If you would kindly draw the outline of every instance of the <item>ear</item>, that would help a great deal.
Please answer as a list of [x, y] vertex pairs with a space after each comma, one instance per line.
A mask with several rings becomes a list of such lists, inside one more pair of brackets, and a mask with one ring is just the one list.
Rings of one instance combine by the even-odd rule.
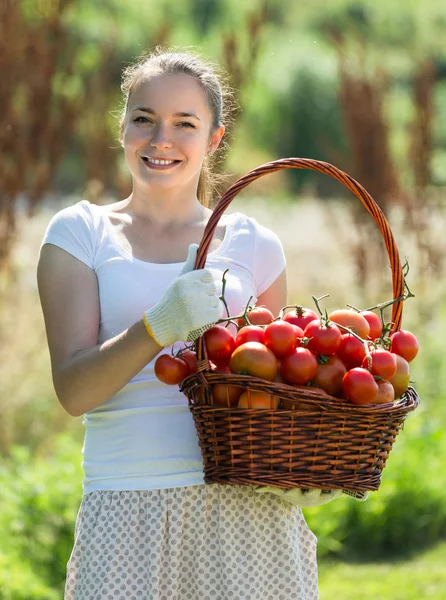
[[213, 154], [218, 147], [220, 143], [225, 131], [225, 127], [222, 125], [218, 127], [213, 131], [213, 132], [208, 145], [208, 152], [209, 154]]

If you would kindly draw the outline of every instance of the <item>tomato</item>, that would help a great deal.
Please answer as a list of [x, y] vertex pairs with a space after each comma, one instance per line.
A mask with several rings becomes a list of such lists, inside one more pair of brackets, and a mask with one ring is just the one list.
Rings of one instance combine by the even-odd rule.
[[389, 381], [383, 380], [377, 381], [378, 387], [378, 395], [375, 401], [376, 404], [380, 404], [389, 403], [393, 402], [395, 397], [394, 389], [392, 385]]
[[163, 354], [155, 360], [154, 368], [155, 374], [158, 379], [164, 383], [170, 385], [180, 384], [189, 374], [188, 367], [185, 361], [167, 354]]
[[261, 408], [270, 409], [274, 409], [278, 408], [279, 402], [279, 398], [270, 394], [260, 391], [255, 391], [247, 390], [241, 394], [238, 403], [238, 408], [252, 408], [257, 409]]
[[342, 388], [345, 395], [352, 403], [359, 405], [374, 403], [378, 395], [379, 390], [378, 385], [373, 376], [369, 371], [360, 367], [356, 367], [346, 372], [342, 381]]
[[280, 367], [280, 373], [286, 382], [292, 384], [304, 384], [310, 381], [314, 376], [317, 370], [317, 362], [315, 357], [309, 349], [299, 347], [294, 349], [291, 353], [287, 355], [282, 359]]
[[[248, 318], [251, 325], [266, 325], [270, 323], [274, 320], [274, 316], [270, 310], [263, 306], [256, 306], [251, 309], [248, 313]], [[241, 318], [236, 321], [240, 327], [246, 326], [247, 324], [243, 318]]]
[[283, 320], [298, 326], [303, 330], [305, 330], [305, 328], [311, 321], [319, 318], [317, 313], [311, 309], [297, 306], [295, 310], [289, 312], [284, 315]]
[[188, 350], [181, 352], [181, 354], [177, 357], [179, 358], [185, 362], [188, 367], [189, 374], [192, 374], [197, 372], [197, 357], [195, 352], [190, 350]]
[[389, 380], [393, 387], [395, 392], [395, 399], [399, 398], [402, 396], [409, 386], [410, 378], [410, 366], [407, 360], [397, 354], [395, 354], [397, 365], [396, 374]]
[[415, 335], [409, 331], [405, 330], [399, 330], [391, 335], [391, 344], [390, 351], [403, 357], [409, 363], [417, 356], [419, 345], [418, 341]]
[[304, 332], [302, 328], [298, 326], [291, 323], [292, 326], [294, 330], [296, 338], [296, 346], [300, 346], [301, 345], [301, 341], [304, 337]]
[[262, 344], [257, 342], [248, 342], [236, 348], [233, 353], [230, 360], [229, 367], [231, 372], [237, 374], [245, 374], [264, 379], [269, 381], [273, 381], [277, 373], [278, 367], [277, 359], [272, 351]]
[[235, 347], [235, 340], [233, 335], [229, 329], [219, 325], [215, 325], [206, 331], [203, 336], [207, 354], [207, 358], [219, 366], [223, 366], [228, 364], [232, 353]]
[[212, 385], [212, 400], [214, 405], [225, 407], [236, 407], [238, 403], [239, 398], [244, 391], [244, 387], [238, 386], [230, 385], [222, 383], [216, 383]]
[[235, 346], [237, 347], [246, 342], [253, 341], [261, 343], [265, 343], [265, 328], [258, 326], [251, 325], [241, 328], [237, 333], [235, 339]]
[[276, 357], [280, 358], [291, 352], [296, 347], [296, 333], [293, 325], [282, 320], [276, 320], [265, 327], [265, 345], [274, 353]]
[[357, 312], [349, 309], [341, 309], [333, 311], [327, 318], [335, 323], [351, 329], [363, 339], [367, 339], [370, 332], [370, 327], [364, 316]]
[[363, 360], [361, 366], [371, 372], [375, 376], [385, 379], [389, 379], [395, 375], [397, 366], [395, 355], [384, 349], [378, 349], [370, 351], [371, 361], [371, 365], [369, 365], [367, 355]]
[[316, 373], [311, 381], [312, 386], [315, 386], [325, 391], [332, 396], [339, 394], [342, 388], [342, 380], [347, 371], [346, 367], [340, 358], [333, 354], [328, 360], [318, 364]]
[[336, 352], [341, 340], [341, 332], [335, 324], [323, 324], [319, 318], [310, 322], [306, 327], [304, 331], [304, 336], [309, 338], [307, 348], [317, 354], [331, 355]]
[[364, 343], [360, 341], [357, 337], [349, 333], [346, 333], [341, 336], [341, 341], [336, 353], [341, 360], [350, 368], [362, 366], [361, 365], [366, 353]]
[[374, 340], [378, 339], [382, 333], [382, 324], [380, 316], [375, 313], [371, 311], [361, 311], [360, 313], [367, 321], [369, 325], [370, 329], [369, 335], [369, 339]]

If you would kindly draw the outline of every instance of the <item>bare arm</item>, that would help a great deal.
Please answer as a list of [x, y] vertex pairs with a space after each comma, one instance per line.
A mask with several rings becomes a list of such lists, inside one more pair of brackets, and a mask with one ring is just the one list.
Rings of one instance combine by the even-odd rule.
[[260, 295], [256, 303], [257, 306], [266, 306], [276, 318], [279, 314], [280, 310], [287, 304], [287, 283], [286, 272], [285, 268], [282, 272], [266, 291]]
[[60, 402], [67, 412], [73, 416], [79, 416], [102, 404], [116, 393], [163, 349], [148, 335], [142, 319], [123, 332], [102, 344], [97, 344], [100, 314], [98, 289], [96, 275], [89, 267], [62, 249], [46, 243], [42, 248], [37, 271], [39, 293], [43, 312], [51, 360], [53, 381], [56, 394]]

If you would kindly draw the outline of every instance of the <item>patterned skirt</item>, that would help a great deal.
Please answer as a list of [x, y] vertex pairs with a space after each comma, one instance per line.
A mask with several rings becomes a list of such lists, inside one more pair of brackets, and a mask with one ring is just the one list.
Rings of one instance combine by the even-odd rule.
[[269, 493], [259, 494], [249, 487], [213, 484], [146, 491], [100, 491], [87, 494], [82, 501], [76, 525], [75, 543], [67, 568], [65, 600], [317, 600], [316, 538], [307, 525], [300, 509]]

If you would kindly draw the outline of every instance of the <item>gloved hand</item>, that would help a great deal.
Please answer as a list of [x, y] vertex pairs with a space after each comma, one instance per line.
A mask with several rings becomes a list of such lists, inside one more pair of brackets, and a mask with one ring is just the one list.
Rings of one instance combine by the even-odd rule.
[[143, 320], [149, 335], [161, 346], [166, 347], [177, 341], [191, 342], [195, 340], [220, 319], [223, 314], [223, 305], [218, 296], [216, 287], [211, 273], [208, 269], [194, 270], [198, 246], [197, 244], [190, 244], [186, 262], [179, 276], [170, 284], [161, 300], [153, 307], [144, 313]]
[[325, 504], [339, 497], [343, 494], [347, 494], [360, 501], [366, 500], [368, 496], [368, 492], [353, 492], [339, 489], [321, 490], [320, 489], [298, 488], [284, 489], [271, 486], [255, 486], [254, 490], [258, 493], [270, 493], [278, 495], [284, 500], [302, 508], [306, 508], [318, 506]]

